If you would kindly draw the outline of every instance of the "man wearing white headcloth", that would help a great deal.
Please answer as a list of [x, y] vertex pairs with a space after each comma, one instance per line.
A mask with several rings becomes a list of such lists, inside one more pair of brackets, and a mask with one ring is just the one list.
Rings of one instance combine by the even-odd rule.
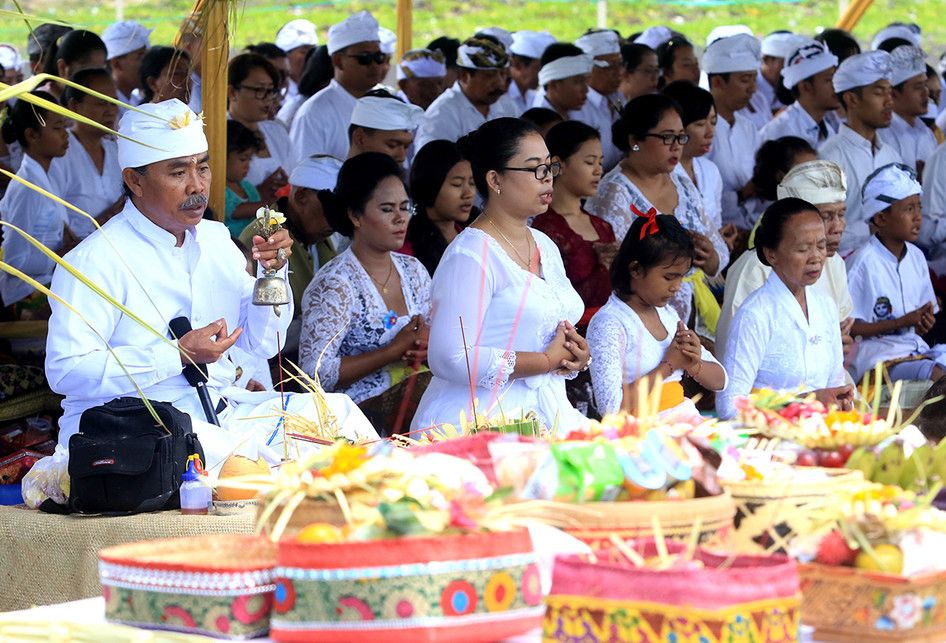
[[444, 84], [447, 72], [444, 54], [439, 51], [432, 51], [428, 49], [417, 49], [406, 52], [397, 66], [396, 76], [399, 89], [398, 96], [404, 100], [426, 110], [434, 100], [442, 94], [445, 88]]
[[893, 113], [889, 128], [883, 129], [879, 133], [884, 142], [898, 151], [904, 164], [914, 169], [922, 181], [924, 166], [938, 144], [932, 131], [921, 118], [928, 111], [929, 89], [927, 84], [925, 56], [922, 50], [911, 45], [903, 45], [891, 51], [893, 98]]
[[761, 132], [762, 141], [774, 140], [787, 136], [794, 136], [807, 140], [815, 150], [837, 132], [825, 115], [840, 107], [832, 81], [839, 60], [821, 43], [809, 38], [799, 38], [794, 49], [788, 56], [781, 73], [785, 87], [791, 91], [796, 100], [765, 126]]
[[849, 57], [838, 66], [833, 79], [834, 88], [844, 106], [847, 119], [836, 135], [830, 138], [819, 150], [821, 158], [834, 161], [843, 168], [848, 184], [848, 193], [846, 215], [847, 223], [840, 250], [843, 258], [866, 243], [870, 235], [868, 222], [862, 211], [861, 192], [865, 179], [878, 168], [902, 161], [899, 153], [880, 139], [878, 131], [890, 125], [892, 112], [892, 90], [890, 81], [892, 74], [890, 55], [883, 51], [872, 51]]
[[919, 233], [922, 215], [920, 198], [921, 188], [911, 168], [899, 163], [881, 167], [867, 178], [862, 191], [862, 212], [873, 224], [875, 232], [847, 261], [849, 283], [854, 302], [854, 322], [852, 334], [860, 339], [852, 367], [857, 380], [879, 363], [885, 363], [892, 380], [937, 380], [946, 375], [946, 345], [930, 346], [922, 338], [933, 326], [938, 307], [926, 259], [921, 250], [913, 244]]
[[918, 25], [895, 22], [880, 30], [872, 41], [871, 46], [871, 50], [879, 50], [886, 41], [893, 39], [904, 40], [918, 48], [922, 46], [922, 34]]
[[543, 54], [541, 61], [542, 65], [539, 72], [539, 89], [534, 97], [532, 106], [550, 109], [557, 112], [564, 120], [575, 118], [586, 102], [588, 91], [588, 81], [590, 74], [596, 63], [592, 56], [585, 53], [574, 44], [558, 42], [549, 46]]
[[576, 41], [576, 45], [586, 54], [594, 58], [595, 63], [588, 80], [589, 88], [585, 105], [573, 118], [595, 127], [600, 134], [604, 158], [604, 172], [610, 171], [620, 160], [623, 155], [612, 142], [612, 125], [618, 118], [625, 102], [623, 94], [619, 90], [622, 76], [623, 62], [620, 49], [620, 41], [617, 33], [611, 30], [596, 30], [587, 32]]
[[[844, 229], [847, 191], [844, 173], [835, 162], [816, 160], [797, 165], [788, 172], [777, 187], [777, 198], [800, 198], [816, 206], [825, 223], [827, 244], [827, 258], [821, 276], [814, 286], [832, 297], [837, 306], [845, 346], [850, 343], [850, 318], [853, 308], [844, 261], [837, 253]], [[746, 298], [765, 283], [772, 271], [771, 267], [763, 265], [753, 248], [753, 239], [750, 235], [750, 251], [743, 253], [728, 269], [723, 301], [716, 332], [716, 346], [719, 359], [723, 359], [733, 317]]]
[[657, 48], [668, 41], [673, 37], [673, 32], [668, 28], [664, 26], [650, 26], [633, 39], [634, 44], [643, 44], [656, 51]]
[[500, 27], [492, 26], [483, 29], [474, 34], [474, 38], [480, 35], [480, 34], [492, 37], [498, 41], [508, 53], [514, 39], [513, 34], [509, 31]]
[[10, 85], [16, 84], [23, 79], [22, 68], [23, 61], [17, 48], [11, 44], [7, 43], [0, 43], [0, 67], [2, 67], [2, 75], [0, 75], [0, 81]]
[[773, 114], [786, 106], [775, 96], [781, 82], [781, 75], [786, 59], [790, 54], [800, 37], [788, 31], [776, 31], [763, 38], [761, 43], [762, 63], [757, 75], [756, 89], [746, 113], [761, 129], [771, 121]]
[[757, 127], [741, 112], [748, 104], [756, 89], [756, 79], [761, 59], [761, 46], [756, 38], [743, 32], [713, 41], [704, 52], [702, 66], [708, 75], [710, 90], [713, 96], [718, 117], [716, 135], [708, 157], [717, 165], [723, 182], [722, 203], [722, 220], [724, 224], [733, 223], [739, 228], [750, 229], [754, 222], [749, 219], [740, 205], [754, 195], [751, 184], [756, 151], [761, 143]]
[[[211, 181], [207, 142], [200, 118], [177, 99], [126, 112], [120, 123], [119, 156], [125, 186], [130, 196], [124, 209], [66, 256], [68, 261], [92, 282], [168, 339], [156, 336], [96, 294], [66, 270], [56, 269], [50, 289], [81, 313], [81, 317], [53, 299], [47, 344], [46, 372], [51, 389], [65, 396], [59, 439], [61, 447], [68, 448], [70, 438], [78, 429], [81, 413], [121, 396], [136, 396], [136, 385], [150, 399], [167, 401], [189, 414], [203, 446], [212, 472], [232, 453], [278, 462], [282, 454], [281, 434], [266, 445], [276, 426], [279, 396], [270, 392], [251, 393], [243, 389], [228, 389], [236, 379], [235, 366], [226, 358], [229, 347], [238, 346], [245, 354], [264, 360], [276, 355], [292, 315], [292, 304], [282, 308], [280, 316], [273, 307], [251, 305], [254, 280], [246, 271], [246, 261], [222, 223], [203, 219]], [[253, 238], [253, 258], [284, 276], [292, 238], [282, 229], [267, 239]], [[211, 403], [217, 407], [221, 426], [208, 424], [197, 394], [181, 373], [188, 360], [206, 365]], [[172, 319], [185, 317], [195, 330], [175, 335], [168, 330]], [[332, 397], [342, 420], [351, 406], [350, 400]], [[303, 412], [310, 399], [302, 399], [296, 412]]]
[[[149, 36], [154, 29], [148, 29], [134, 21], [121, 21], [110, 24], [101, 35], [106, 46], [108, 66], [116, 86], [118, 100], [133, 106], [139, 105], [141, 101], [139, 69], [142, 61], [150, 46]], [[120, 107], [119, 117], [126, 109]]]
[[437, 98], [427, 109], [415, 140], [415, 149], [419, 150], [429, 141], [439, 139], [454, 141], [471, 132], [487, 121], [502, 117], [518, 117], [518, 110], [514, 103], [506, 97], [506, 76], [510, 58], [502, 45], [485, 38], [472, 38], [463, 43], [458, 50], [457, 65], [459, 73], [457, 82]]
[[294, 19], [284, 25], [278, 30], [274, 44], [285, 52], [289, 67], [289, 80], [286, 99], [292, 98], [298, 95], [298, 83], [301, 78], [308, 52], [319, 44], [316, 27], [311, 21], [304, 19]]
[[353, 111], [348, 131], [350, 146], [348, 158], [367, 152], [377, 152], [389, 155], [402, 166], [405, 162], [414, 139], [414, 134], [424, 115], [424, 111], [420, 107], [404, 101], [382, 89], [373, 90], [357, 101]]
[[547, 47], [555, 42], [555, 38], [547, 32], [523, 31], [512, 33], [512, 41], [509, 50], [511, 60], [510, 73], [511, 81], [507, 95], [514, 102], [521, 113], [531, 108], [538, 84], [538, 75], [541, 64], [542, 55]]
[[370, 13], [362, 11], [329, 28], [327, 45], [334, 69], [334, 77], [329, 85], [305, 101], [294, 117], [291, 128], [293, 155], [297, 162], [316, 154], [325, 154], [344, 159], [348, 153], [347, 129], [357, 100], [383, 80], [384, 67], [391, 57], [380, 50], [379, 25]]

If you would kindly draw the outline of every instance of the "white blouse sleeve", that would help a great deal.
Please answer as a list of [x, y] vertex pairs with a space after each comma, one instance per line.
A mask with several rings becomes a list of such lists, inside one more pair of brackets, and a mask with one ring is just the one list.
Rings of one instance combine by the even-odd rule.
[[603, 415], [620, 412], [623, 399], [624, 371], [623, 364], [628, 357], [627, 350], [627, 338], [625, 330], [617, 319], [609, 315], [596, 315], [589, 323], [587, 339], [592, 357], [590, 368], [595, 404], [599, 413]]
[[717, 395], [717, 412], [721, 419], [731, 419], [736, 415], [735, 398], [748, 396], [753, 387], [766, 350], [766, 346], [770, 339], [770, 329], [744, 305], [736, 314], [731, 327], [726, 349], [723, 367], [728, 376], [727, 387]]
[[449, 381], [468, 384], [471, 377], [478, 388], [497, 389], [505, 385], [514, 370], [516, 362], [515, 351], [478, 344], [481, 329], [494, 292], [498, 289], [496, 277], [488, 258], [483, 261], [464, 250], [446, 255], [438, 267], [432, 290], [432, 320], [428, 351], [428, 362], [434, 375]]
[[588, 200], [586, 204], [588, 212], [605, 220], [611, 225], [618, 243], [622, 242], [630, 226], [630, 220], [628, 213], [630, 209], [631, 199], [627, 189], [617, 180], [603, 181], [596, 196]]
[[308, 374], [317, 373], [322, 387], [328, 391], [333, 391], [338, 381], [341, 360], [340, 349], [342, 341], [348, 332], [352, 317], [352, 285], [334, 273], [326, 274], [323, 270], [318, 273], [305, 291], [302, 302], [302, 326], [300, 336], [299, 356], [301, 368]]

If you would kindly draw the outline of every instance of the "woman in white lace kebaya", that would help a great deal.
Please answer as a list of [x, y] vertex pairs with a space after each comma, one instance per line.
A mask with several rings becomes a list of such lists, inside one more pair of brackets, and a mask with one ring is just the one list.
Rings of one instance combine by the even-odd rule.
[[[635, 98], [623, 108], [621, 117], [614, 125], [614, 142], [627, 156], [601, 180], [597, 195], [586, 203], [586, 210], [610, 223], [619, 242], [623, 239], [635, 217], [654, 210], [658, 213], [673, 214], [691, 234], [695, 248], [693, 267], [701, 269], [709, 277], [715, 277], [729, 262], [729, 250], [718, 229], [706, 215], [699, 192], [686, 174], [673, 171], [679, 162], [683, 145], [690, 139], [684, 130], [678, 105], [671, 98], [658, 94], [651, 94]], [[688, 320], [692, 309], [693, 286], [685, 282], [670, 303], [683, 320]]]
[[675, 217], [655, 214], [634, 220], [611, 267], [613, 292], [608, 301], [592, 318], [588, 330], [588, 341], [595, 359], [590, 368], [597, 411], [602, 414], [637, 411], [637, 381], [646, 377], [651, 384], [659, 377], [663, 380], [659, 410], [699, 415], [692, 402], [684, 398], [681, 382], [684, 373], [709, 390], [720, 390], [725, 387], [726, 375], [721, 366], [701, 344], [695, 332], [688, 329], [668, 303], [678, 290], [693, 261], [694, 248], [692, 240]]
[[827, 256], [826, 227], [817, 208], [808, 202], [797, 198], [786, 198], [776, 202], [765, 211], [755, 235], [757, 256], [773, 270], [764, 285], [748, 296], [736, 313], [729, 332], [724, 361], [729, 380], [726, 390], [717, 396], [717, 411], [724, 420], [736, 415], [736, 399], [760, 388], [811, 391], [823, 404], [849, 411], [853, 405], [853, 387], [845, 384], [841, 332], [836, 304], [828, 294], [813, 286], [821, 276]]
[[408, 375], [412, 366], [426, 361], [427, 318], [430, 312], [430, 278], [424, 266], [415, 258], [393, 252], [404, 244], [409, 216], [409, 204], [399, 165], [389, 156], [377, 153], [366, 153], [349, 159], [341, 168], [335, 193], [339, 203], [327, 213], [336, 230], [352, 238], [351, 246], [320, 269], [306, 289], [302, 303], [302, 327], [300, 339], [300, 363], [307, 373], [317, 373], [326, 391], [346, 393], [357, 404], [382, 393]]
[[518, 417], [533, 410], [543, 424], [562, 433], [578, 426], [586, 419], [567, 402], [564, 380], [585, 368], [590, 359], [586, 341], [573, 329], [585, 306], [567, 278], [557, 246], [544, 234], [527, 226], [528, 219], [545, 211], [551, 202], [552, 178], [561, 168], [551, 163], [545, 143], [533, 126], [518, 119], [498, 118], [481, 125], [471, 140], [471, 163], [478, 192], [485, 200], [484, 211], [473, 225], [462, 231], [446, 250], [433, 278], [429, 364], [434, 376], [421, 401], [411, 428], [416, 430], [446, 423], [458, 424], [461, 413], [472, 421], [475, 412], [470, 399], [475, 398], [476, 420]]

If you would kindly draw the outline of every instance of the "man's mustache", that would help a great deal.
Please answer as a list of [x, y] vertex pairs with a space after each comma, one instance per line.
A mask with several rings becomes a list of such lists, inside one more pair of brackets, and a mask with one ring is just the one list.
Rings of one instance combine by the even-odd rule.
[[179, 209], [184, 210], [197, 209], [195, 208], [204, 207], [208, 205], [208, 197], [202, 194], [198, 194], [188, 197], [179, 207]]

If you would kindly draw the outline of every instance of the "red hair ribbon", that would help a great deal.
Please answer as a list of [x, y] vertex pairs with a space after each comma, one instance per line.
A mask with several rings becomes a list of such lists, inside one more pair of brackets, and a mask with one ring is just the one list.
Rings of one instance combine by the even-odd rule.
[[656, 208], [652, 207], [645, 213], [640, 211], [634, 204], [631, 204], [630, 208], [633, 213], [640, 217], [645, 217], [647, 220], [642, 227], [640, 235], [640, 239], [642, 240], [647, 236], [659, 232], [659, 228], [656, 219], [658, 213]]

